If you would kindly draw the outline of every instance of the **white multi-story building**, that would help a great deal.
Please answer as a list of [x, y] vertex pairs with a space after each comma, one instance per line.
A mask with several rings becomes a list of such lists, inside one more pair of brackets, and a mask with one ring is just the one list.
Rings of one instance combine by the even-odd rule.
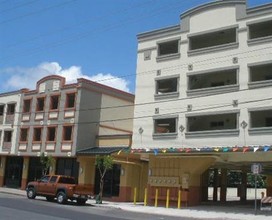
[[[170, 203], [174, 204], [179, 200], [189, 205], [195, 205], [208, 199], [208, 168], [214, 168], [215, 173], [220, 169], [220, 201], [226, 201], [227, 172], [231, 170], [239, 170], [242, 174], [241, 185], [239, 189], [240, 200], [246, 200], [247, 174], [250, 170], [252, 163], [261, 163], [267, 177], [267, 194], [272, 195], [271, 155], [272, 131], [272, 3], [248, 9], [246, 0], [220, 0], [209, 2], [182, 13], [180, 17], [180, 24], [144, 33], [138, 35], [137, 77], [136, 84], [132, 148], [149, 162], [148, 175], [148, 196], [150, 204], [154, 204], [154, 197], [164, 204], [166, 196], [166, 188], [170, 189]], [[215, 175], [213, 200], [217, 201], [216, 175]], [[181, 198], [177, 196], [179, 190], [183, 190]]]
[[264, 145], [271, 144], [272, 122], [272, 56], [271, 52], [272, 44], [272, 3], [248, 9], [245, 0], [222, 0], [208, 3], [192, 9], [180, 15], [181, 21], [178, 25], [144, 33], [138, 35], [138, 51], [136, 92], [133, 148], [154, 148], [187, 147]]

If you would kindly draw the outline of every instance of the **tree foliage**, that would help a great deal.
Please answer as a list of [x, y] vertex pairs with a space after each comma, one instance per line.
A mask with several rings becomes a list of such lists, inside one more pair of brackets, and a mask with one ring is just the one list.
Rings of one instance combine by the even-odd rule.
[[53, 155], [45, 156], [44, 151], [40, 156], [40, 161], [43, 167], [43, 175], [45, 175], [49, 173], [49, 170], [52, 165], [53, 165], [54, 161], [53, 157], [51, 156]]
[[107, 171], [113, 168], [113, 157], [110, 155], [97, 155], [96, 157], [95, 164], [98, 170], [99, 170], [100, 176], [100, 186], [99, 193], [98, 197], [96, 201], [98, 203], [102, 203], [103, 190], [104, 182], [104, 177]]

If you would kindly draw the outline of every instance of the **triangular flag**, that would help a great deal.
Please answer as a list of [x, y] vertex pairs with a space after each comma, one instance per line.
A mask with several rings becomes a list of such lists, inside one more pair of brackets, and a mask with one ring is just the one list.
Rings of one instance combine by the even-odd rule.
[[238, 151], [238, 147], [234, 147], [233, 149], [233, 153], [234, 152]]
[[186, 153], [191, 152], [191, 150], [192, 149], [188, 148], [186, 149]]
[[121, 155], [120, 154], [122, 151], [122, 149], [118, 151], [117, 155]]
[[168, 150], [164, 149], [162, 151], [163, 153], [167, 153], [165, 152]]
[[259, 148], [260, 147], [254, 147], [254, 152], [256, 152]]
[[223, 152], [228, 152], [229, 149], [226, 147], [224, 149], [223, 147]]
[[243, 153], [244, 153], [250, 149], [248, 147], [244, 147], [243, 149]]
[[196, 148], [196, 151], [200, 151], [201, 149], [200, 148]]
[[214, 151], [218, 152], [219, 150], [219, 148], [214, 148]]
[[266, 152], [271, 148], [269, 146], [265, 146], [264, 149], [265, 153]]
[[151, 150], [148, 148], [145, 149], [147, 153], [148, 152]]
[[158, 149], [154, 149], [154, 154], [157, 155], [158, 153]]

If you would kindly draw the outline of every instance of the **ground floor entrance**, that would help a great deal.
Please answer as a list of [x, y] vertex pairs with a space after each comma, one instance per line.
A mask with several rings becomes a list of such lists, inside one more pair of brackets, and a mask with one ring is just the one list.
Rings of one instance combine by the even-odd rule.
[[20, 188], [21, 186], [22, 175], [23, 165], [23, 159], [22, 157], [18, 157], [14, 156], [16, 157], [7, 157], [6, 160], [4, 184], [7, 187], [16, 188]]

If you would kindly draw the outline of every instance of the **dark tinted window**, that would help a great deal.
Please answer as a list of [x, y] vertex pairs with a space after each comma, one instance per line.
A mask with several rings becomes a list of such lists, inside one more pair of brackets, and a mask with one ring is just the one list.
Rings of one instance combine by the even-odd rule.
[[60, 177], [59, 183], [70, 184], [75, 184], [75, 180], [73, 178], [65, 177]]

